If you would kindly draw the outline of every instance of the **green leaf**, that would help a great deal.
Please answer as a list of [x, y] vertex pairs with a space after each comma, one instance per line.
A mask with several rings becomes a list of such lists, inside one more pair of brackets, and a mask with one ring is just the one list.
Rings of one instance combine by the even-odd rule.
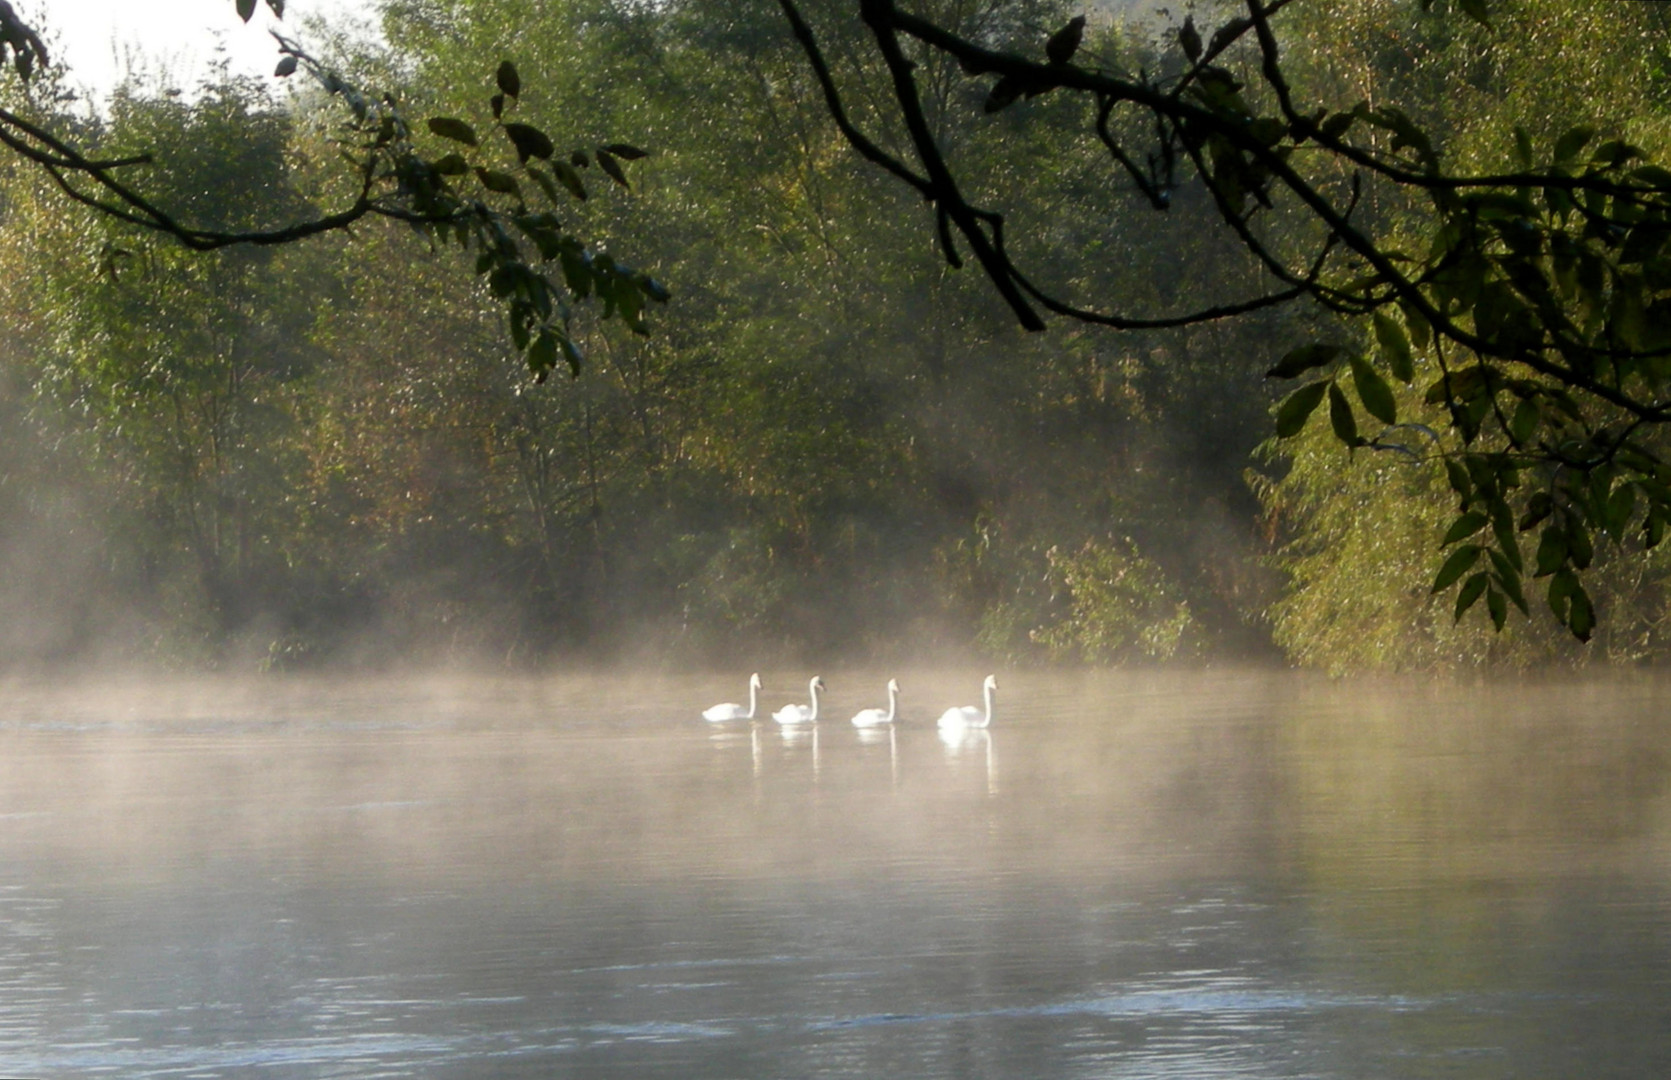
[[1368, 413], [1386, 424], [1396, 424], [1396, 405], [1392, 391], [1380, 374], [1366, 361], [1354, 354], [1350, 359], [1354, 382], [1360, 400]]
[[431, 166], [432, 170], [439, 175], [448, 176], [463, 175], [469, 172], [469, 165], [461, 154], [451, 153], [433, 162]]
[[615, 157], [606, 150], [598, 149], [595, 155], [595, 159], [600, 169], [621, 186], [631, 188]]
[[506, 123], [503, 129], [515, 147], [520, 161], [524, 164], [531, 157], [550, 159], [554, 152], [554, 146], [551, 139], [543, 132], [532, 126], [519, 123]]
[[1555, 142], [1554, 155], [1556, 163], [1566, 163], [1572, 161], [1577, 155], [1595, 136], [1595, 128], [1585, 125], [1579, 125], [1570, 129]]
[[1575, 582], [1572, 590], [1567, 624], [1572, 634], [1582, 642], [1589, 642], [1595, 623], [1595, 615], [1593, 605], [1582, 585]]
[[1351, 448], [1361, 445], [1363, 441], [1358, 432], [1356, 421], [1349, 403], [1337, 383], [1330, 381], [1328, 385], [1329, 411], [1331, 425], [1336, 436], [1342, 443]]
[[1644, 546], [1649, 549], [1655, 548], [1663, 541], [1666, 534], [1667, 519], [1660, 506], [1653, 506], [1645, 517], [1643, 526]]
[[1320, 128], [1322, 134], [1331, 139], [1338, 139], [1342, 137], [1357, 119], [1357, 114], [1353, 112], [1343, 112], [1330, 115], [1321, 123]]
[[1530, 614], [1522, 589], [1520, 568], [1510, 565], [1497, 551], [1489, 551], [1496, 575], [1497, 584], [1508, 598], [1524, 614]]
[[1533, 149], [1530, 136], [1524, 126], [1516, 125], [1513, 132], [1515, 144], [1515, 158], [1518, 167], [1523, 170], [1530, 170], [1533, 165]]
[[1329, 385], [1327, 381], [1318, 381], [1300, 387], [1285, 398], [1278, 408], [1276, 418], [1276, 433], [1279, 438], [1290, 438], [1300, 433], [1311, 415], [1320, 403]]
[[1636, 489], [1634, 484], [1625, 481], [1614, 488], [1608, 500], [1606, 510], [1607, 530], [1616, 542], [1622, 542], [1625, 531], [1635, 510], [1636, 502]]
[[665, 286], [655, 279], [647, 275], [641, 275], [638, 279], [638, 284], [641, 290], [651, 299], [659, 303], [667, 303], [670, 299], [670, 292]]
[[1461, 402], [1466, 402], [1483, 394], [1496, 374], [1494, 370], [1483, 364], [1475, 364], [1467, 367], [1451, 371], [1448, 376], [1442, 376], [1429, 387], [1424, 396], [1426, 404], [1443, 404], [1450, 396]]
[[1515, 443], [1524, 445], [1530, 441], [1542, 419], [1541, 410], [1534, 399], [1528, 397], [1519, 402], [1509, 424], [1509, 432]]
[[629, 161], [638, 160], [649, 156], [648, 152], [630, 144], [618, 143], [606, 144], [602, 149], [621, 159]]
[[1388, 314], [1378, 311], [1373, 316], [1374, 332], [1382, 354], [1395, 378], [1406, 385], [1410, 384], [1414, 377], [1412, 352], [1409, 340], [1402, 326]]
[[236, 0], [236, 11], [242, 21], [248, 23], [253, 16], [256, 6], [256, 0]]
[[571, 378], [578, 379], [581, 373], [583, 362], [583, 358], [578, 348], [569, 337], [565, 336], [560, 340], [560, 348], [563, 356], [567, 362]]
[[1568, 531], [1567, 541], [1571, 563], [1578, 570], [1585, 570], [1592, 564], [1594, 552], [1588, 529], [1580, 522], [1574, 521]]
[[1478, 511], [1469, 511], [1459, 516], [1452, 524], [1441, 543], [1442, 547], [1452, 544], [1475, 534], [1489, 522], [1489, 516]]
[[1528, 531], [1549, 516], [1553, 510], [1553, 500], [1547, 492], [1540, 491], [1532, 495], [1528, 500], [1526, 512], [1517, 524], [1518, 531]]
[[1489, 12], [1486, 0], [1458, 0], [1459, 7], [1471, 18], [1483, 26], [1489, 27]]
[[1507, 502], [1498, 497], [1490, 505], [1493, 530], [1501, 554], [1518, 573], [1523, 565], [1522, 557], [1514, 528], [1514, 520]]
[[552, 171], [556, 178], [571, 195], [578, 200], [583, 201], [587, 199], [587, 193], [577, 172], [568, 162], [558, 159], [551, 162]]
[[1569, 554], [1568, 538], [1565, 530], [1560, 524], [1550, 523], [1542, 532], [1536, 557], [1535, 577], [1542, 577], [1557, 572], [1565, 563]]
[[496, 83], [499, 89], [505, 96], [513, 98], [519, 97], [521, 85], [519, 75], [515, 66], [509, 59], [502, 61], [496, 72]]
[[549, 174], [535, 166], [529, 165], [524, 168], [535, 180], [549, 201], [554, 204], [560, 201], [558, 192], [555, 183]]
[[559, 347], [556, 336], [550, 328], [542, 329], [528, 350], [527, 363], [532, 373], [537, 377], [542, 377], [556, 367]]
[[1485, 591], [1489, 576], [1483, 571], [1470, 576], [1464, 583], [1457, 596], [1454, 612], [1454, 621], [1459, 622], [1468, 609], [1474, 604]]
[[472, 146], [478, 145], [477, 135], [472, 126], [460, 119], [449, 117], [432, 117], [427, 122], [428, 129], [435, 135]]
[[490, 191], [513, 196], [520, 200], [521, 196], [520, 188], [515, 178], [507, 174], [493, 170], [477, 167], [475, 172], [480, 183]]
[[1293, 378], [1309, 370], [1328, 364], [1346, 352], [1341, 345], [1313, 343], [1296, 348], [1284, 355], [1265, 375], [1269, 378]]
[[1501, 632], [1506, 622], [1507, 607], [1504, 595], [1496, 589], [1488, 589], [1486, 598], [1489, 612], [1496, 631]]
[[1443, 591], [1451, 586], [1475, 565], [1484, 549], [1480, 544], [1469, 544], [1459, 548], [1448, 557], [1437, 574], [1430, 592], [1435, 594]]
[[1454, 459], [1446, 459], [1445, 466], [1448, 481], [1453, 491], [1464, 500], [1470, 499], [1473, 491], [1473, 483], [1464, 466]]

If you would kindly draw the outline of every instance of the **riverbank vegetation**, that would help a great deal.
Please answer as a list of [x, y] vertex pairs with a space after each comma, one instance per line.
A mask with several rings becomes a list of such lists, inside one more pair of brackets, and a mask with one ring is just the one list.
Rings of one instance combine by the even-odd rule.
[[[0, 176], [1, 551], [0, 622], [14, 664], [88, 659], [275, 667], [441, 658], [531, 665], [571, 656], [659, 656], [697, 662], [756, 656], [988, 656], [1007, 663], [1289, 661], [1331, 669], [1655, 660], [1665, 649], [1667, 557], [1633, 533], [1598, 537], [1586, 586], [1601, 619], [1587, 645], [1538, 603], [1498, 634], [1485, 601], [1456, 620], [1456, 590], [1433, 592], [1435, 556], [1458, 513], [1441, 460], [1341, 442], [1321, 411], [1294, 438], [1272, 441], [1273, 410], [1292, 386], [1264, 377], [1276, 359], [1322, 337], [1374, 347], [1372, 328], [1300, 301], [1180, 329], [1118, 332], [1076, 324], [1026, 334], [976, 274], [947, 268], [920, 197], [851, 152], [777, 4], [732, 0], [645, 5], [600, 0], [393, 0], [384, 7], [386, 46], [338, 45], [328, 61], [370, 84], [394, 85], [409, 111], [493, 127], [482, 91], [507, 56], [519, 72], [518, 120], [552, 134], [590, 197], [563, 209], [564, 222], [672, 289], [640, 335], [596, 305], [578, 307], [568, 330], [585, 364], [536, 382], [489, 279], [470, 285], [477, 256], [396, 223], [374, 221], [303, 244], [197, 252], [76, 208], [38, 171]], [[1665, 161], [1671, 117], [1671, 15], [1657, 5], [1520, 1], [1484, 25], [1399, 0], [1312, 11], [1286, 55], [1294, 77], [1346, 101], [1399, 102], [1456, 165], [1487, 172], [1526, 144], [1545, 157], [1580, 122]], [[1139, 194], [1052, 148], [1084, 133], [1084, 103], [1047, 93], [988, 115], [987, 86], [928, 56], [919, 74], [939, 139], [956, 148], [972, 195], [1001, 205], [1059, 284], [1153, 308], [1233, 302], [1261, 269], [1197, 187], [1179, 187], [1167, 214], [1119, 215]], [[336, 202], [340, 105], [322, 92], [224, 76], [199, 89], [133, 82], [96, 118], [35, 85], [5, 92], [109, 154], [153, 151], [144, 189], [162, 206], [221, 229], [257, 229]], [[1178, 65], [1176, 25], [1097, 12], [1079, 49], [1106, 67], [1154, 72]], [[1029, 49], [1074, 12], [1042, 0], [944, 10], [997, 44]], [[1380, 235], [1423, 234], [1420, 210], [1391, 199], [1362, 208]], [[1398, 417], [1447, 436], [1447, 405], [1396, 385]], [[862, 68], [861, 26], [825, 17], [823, 50]], [[615, 183], [594, 149], [612, 144], [649, 150]], [[1273, 215], [1265, 228], [1303, 240], [1308, 219]]]

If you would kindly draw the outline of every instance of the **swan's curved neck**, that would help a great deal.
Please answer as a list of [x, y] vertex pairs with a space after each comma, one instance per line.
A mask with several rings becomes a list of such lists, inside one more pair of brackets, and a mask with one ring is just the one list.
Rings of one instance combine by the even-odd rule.
[[983, 728], [990, 724], [992, 718], [994, 701], [994, 689], [989, 682], [983, 688], [985, 714], [981, 724]]
[[747, 718], [752, 720], [755, 716], [757, 703], [758, 687], [757, 682], [751, 680], [749, 687], [749, 705]]
[[817, 721], [819, 708], [818, 685], [816, 678], [809, 685], [809, 691], [811, 706], [809, 719], [813, 721]]
[[896, 717], [897, 701], [898, 691], [890, 686], [889, 691], [889, 707], [887, 719], [887, 723], [893, 723]]

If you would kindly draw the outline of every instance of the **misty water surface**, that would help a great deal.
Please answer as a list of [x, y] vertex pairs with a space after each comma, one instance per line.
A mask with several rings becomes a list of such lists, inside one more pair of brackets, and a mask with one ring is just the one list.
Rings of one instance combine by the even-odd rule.
[[[980, 673], [826, 672], [830, 718], [811, 733], [699, 720], [700, 707], [744, 694], [745, 671], [720, 677], [8, 684], [0, 703], [0, 1075], [248, 1077], [1640, 1077], [1671, 1074], [1671, 684], [1647, 679], [1542, 685], [1331, 684], [1292, 675], [1082, 676], [1001, 673], [1000, 718], [990, 731], [947, 745], [930, 721], [943, 706], [977, 701]], [[861, 736], [844, 718], [881, 698], [886, 676], [899, 674], [907, 720], [894, 731]], [[802, 699], [806, 672], [766, 672], [768, 703]]]

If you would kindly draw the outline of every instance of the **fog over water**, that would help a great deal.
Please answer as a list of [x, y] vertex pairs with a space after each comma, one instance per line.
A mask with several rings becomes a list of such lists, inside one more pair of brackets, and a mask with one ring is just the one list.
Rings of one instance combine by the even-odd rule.
[[[8, 683], [0, 697], [0, 1074], [30, 1076], [502, 1076], [1341, 1077], [1652, 1076], [1671, 1068], [1671, 683], [1651, 678], [1466, 686], [1418, 682], [1334, 683], [1288, 674], [1127, 675], [1000, 672], [999, 716], [989, 731], [943, 740], [931, 720], [945, 706], [978, 701], [981, 671], [824, 671], [826, 720], [807, 731], [698, 719], [704, 705], [746, 698], [746, 672], [686, 677], [621, 673], [535, 678]], [[860, 733], [845, 718], [884, 699], [890, 674], [904, 686], [898, 729]], [[763, 708], [804, 699], [806, 672], [766, 672]]]

